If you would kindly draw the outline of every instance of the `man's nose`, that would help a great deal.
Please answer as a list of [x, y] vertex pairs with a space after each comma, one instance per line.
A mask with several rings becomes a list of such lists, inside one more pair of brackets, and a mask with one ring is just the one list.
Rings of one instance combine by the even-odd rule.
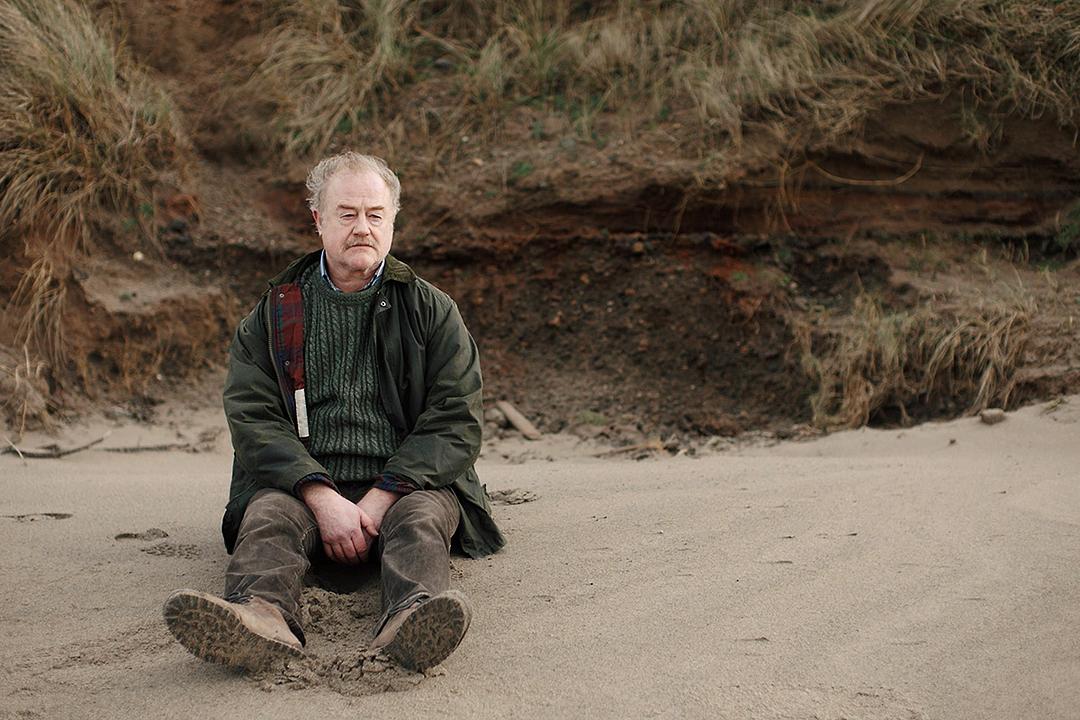
[[366, 219], [362, 216], [359, 216], [353, 226], [352, 233], [363, 238], [370, 234], [370, 228]]

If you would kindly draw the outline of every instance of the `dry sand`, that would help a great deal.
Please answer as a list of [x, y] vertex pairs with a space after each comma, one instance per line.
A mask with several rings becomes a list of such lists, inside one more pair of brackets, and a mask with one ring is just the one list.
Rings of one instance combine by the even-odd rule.
[[[530, 491], [531, 502], [495, 506], [510, 545], [485, 561], [454, 558], [454, 580], [475, 602], [474, 626], [456, 654], [425, 678], [364, 662], [359, 651], [378, 602], [375, 580], [365, 576], [354, 595], [309, 590], [312, 660], [256, 678], [195, 660], [171, 640], [160, 617], [161, 602], [177, 586], [219, 591], [226, 559], [217, 530], [231, 462], [222, 420], [214, 410], [173, 409], [156, 427], [114, 422], [109, 439], [92, 449], [54, 461], [0, 456], [0, 519], [3, 644], [0, 654], [0, 718], [30, 718], [599, 717], [788, 718], [1080, 718], [1080, 396], [1056, 406], [1029, 406], [992, 427], [971, 418], [907, 430], [846, 432], [809, 442], [739, 448], [702, 457], [603, 459], [566, 437], [488, 446], [479, 469], [490, 490]], [[221, 430], [213, 450], [116, 454], [103, 448], [193, 440], [204, 430]], [[101, 426], [65, 430], [61, 443], [94, 437]]]

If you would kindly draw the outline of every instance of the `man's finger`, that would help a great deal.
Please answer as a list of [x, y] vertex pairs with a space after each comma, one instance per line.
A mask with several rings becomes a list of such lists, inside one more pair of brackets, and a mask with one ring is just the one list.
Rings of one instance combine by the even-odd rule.
[[327, 557], [333, 561], [340, 562], [339, 558], [337, 557], [336, 552], [333, 546], [329, 544], [324, 542], [323, 545], [324, 552]]
[[371, 536], [374, 537], [378, 536], [378, 529], [373, 520], [365, 513], [361, 510], [360, 517], [360, 522], [361, 528]]
[[354, 564], [358, 562], [356, 551], [351, 541], [347, 539], [347, 540], [335, 546], [342, 558], [342, 562], [349, 564]]
[[361, 527], [355, 527], [352, 531], [346, 541], [352, 543], [358, 551], [365, 550], [367, 547], [367, 537]]
[[361, 531], [361, 532], [365, 546], [365, 550], [362, 556], [362, 560], [366, 562], [371, 555], [377, 542], [375, 538], [371, 537], [368, 533]]
[[370, 538], [361, 527], [357, 527], [350, 535], [350, 539], [361, 560], [366, 559], [366, 556], [370, 550]]
[[364, 542], [362, 535], [358, 533], [359, 534], [353, 536], [352, 543], [352, 547], [355, 552], [358, 561], [362, 561], [366, 560], [368, 549]]

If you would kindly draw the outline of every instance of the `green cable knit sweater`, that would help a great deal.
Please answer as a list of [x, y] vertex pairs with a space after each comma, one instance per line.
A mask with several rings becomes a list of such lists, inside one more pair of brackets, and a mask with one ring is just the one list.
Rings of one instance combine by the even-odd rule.
[[368, 481], [381, 472], [398, 445], [395, 431], [380, 404], [376, 374], [372, 325], [375, 295], [380, 283], [358, 292], [343, 293], [331, 288], [322, 276], [317, 264], [305, 272], [301, 280], [304, 303], [305, 336], [304, 349], [306, 399], [311, 440], [309, 450], [314, 459], [324, 466], [335, 483]]

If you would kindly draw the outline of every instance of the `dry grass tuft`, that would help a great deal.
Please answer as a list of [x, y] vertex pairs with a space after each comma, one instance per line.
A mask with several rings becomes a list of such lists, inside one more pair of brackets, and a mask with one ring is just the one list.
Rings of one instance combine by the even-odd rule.
[[1032, 300], [1021, 297], [1011, 302], [957, 312], [925, 306], [912, 312], [887, 312], [877, 300], [864, 294], [857, 297], [852, 311], [815, 339], [805, 329], [799, 334], [803, 350], [803, 367], [819, 387], [811, 402], [815, 425], [829, 429], [859, 427], [894, 412], [902, 423], [910, 422], [909, 411], [940, 413], [955, 403], [966, 406], [968, 415], [990, 406], [1006, 406], [1016, 383], [1014, 377], [1029, 339], [1028, 330], [1035, 308]]
[[396, 86], [407, 70], [405, 42], [413, 11], [410, 4], [399, 0], [366, 0], [353, 4], [340, 4], [335, 0], [303, 0], [299, 2], [282, 2], [270, 12], [275, 25], [265, 35], [262, 61], [252, 79], [239, 93], [267, 101], [279, 109], [270, 132], [289, 154], [300, 156], [326, 147], [335, 133], [346, 133], [361, 124], [386, 93]]
[[72, 0], [8, 0], [0, 6], [0, 245], [13, 260], [21, 251], [28, 263], [8, 309], [19, 314], [17, 343], [29, 342], [32, 352], [41, 353], [55, 368], [65, 365], [63, 314], [67, 281], [73, 267], [93, 248], [110, 243], [125, 249], [154, 246], [155, 183], [181, 168], [186, 144], [168, 97], [142, 76], [84, 6]]
[[51, 405], [48, 399], [48, 388], [45, 376], [46, 367], [43, 362], [32, 360], [28, 348], [24, 345], [22, 358], [0, 348], [0, 420], [15, 432], [15, 440], [21, 439], [26, 430], [49, 425]]
[[[972, 121], [972, 142], [986, 146], [995, 135], [979, 118], [995, 118], [1002, 113], [1055, 114], [1063, 124], [1077, 124], [1080, 82], [1080, 4], [1040, 0], [832, 0], [825, 2], [718, 0], [580, 3], [567, 1], [507, 0], [443, 4], [405, 3], [395, 0], [281, 0], [266, 20], [270, 26], [259, 69], [243, 92], [272, 101], [268, 138], [294, 158], [318, 154], [334, 143], [383, 144], [391, 118], [405, 122], [408, 153], [453, 157], [452, 136], [492, 140], [515, 109], [525, 106], [569, 117], [579, 135], [599, 141], [598, 118], [615, 119], [634, 132], [676, 116], [703, 157], [756, 131], [775, 138], [781, 151], [829, 140], [857, 129], [867, 114], [885, 105], [961, 92]], [[449, 95], [423, 92], [429, 78], [457, 89]]]

